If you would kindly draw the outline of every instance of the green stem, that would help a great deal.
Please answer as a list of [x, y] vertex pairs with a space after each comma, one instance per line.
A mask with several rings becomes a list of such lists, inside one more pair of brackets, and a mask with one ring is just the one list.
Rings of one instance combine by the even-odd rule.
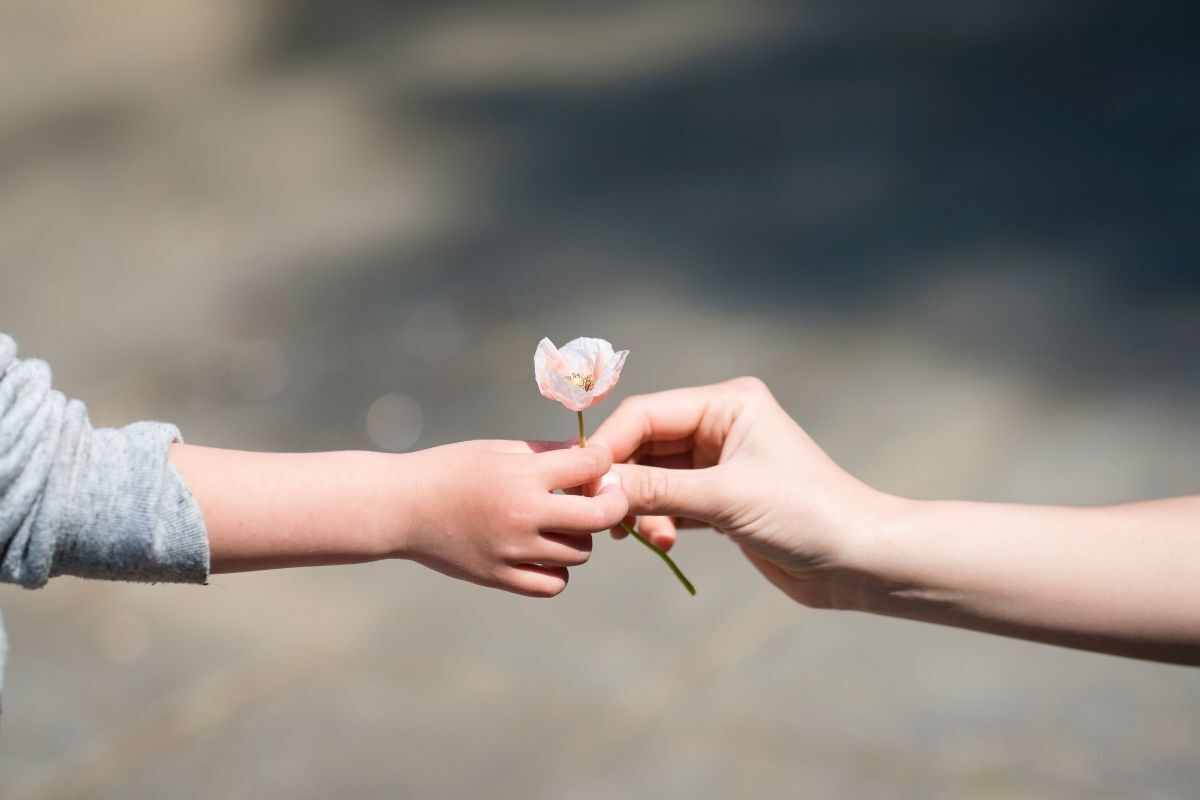
[[667, 552], [648, 540], [631, 525], [623, 521], [619, 524], [628, 533], [660, 557], [669, 567], [690, 595], [696, 595], [696, 589], [680, 569]]
[[[622, 520], [620, 526], [630, 535], [661, 558], [672, 571], [691, 596], [696, 595], [696, 590], [694, 586], [682, 572], [667, 552], [651, 542], [641, 534], [631, 525]], [[577, 412], [579, 432], [580, 447], [586, 447], [587, 443], [583, 412], [582, 410]]]

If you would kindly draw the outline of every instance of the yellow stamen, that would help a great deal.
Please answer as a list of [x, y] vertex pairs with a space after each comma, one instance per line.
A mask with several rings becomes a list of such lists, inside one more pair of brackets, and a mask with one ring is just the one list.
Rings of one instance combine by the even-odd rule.
[[567, 380], [578, 387], [588, 391], [593, 390], [595, 383], [593, 375], [586, 375], [582, 373], [572, 373], [565, 376]]

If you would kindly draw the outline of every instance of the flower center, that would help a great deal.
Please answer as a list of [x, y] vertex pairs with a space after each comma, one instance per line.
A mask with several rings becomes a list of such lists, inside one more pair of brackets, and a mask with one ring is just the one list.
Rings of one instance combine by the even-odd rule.
[[592, 375], [586, 375], [582, 373], [571, 373], [565, 376], [568, 381], [585, 391], [589, 391], [593, 389], [596, 384]]

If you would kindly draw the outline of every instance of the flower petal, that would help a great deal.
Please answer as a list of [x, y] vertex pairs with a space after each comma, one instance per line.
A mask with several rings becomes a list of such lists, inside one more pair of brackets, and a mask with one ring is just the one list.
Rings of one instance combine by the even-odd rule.
[[[628, 351], [614, 352], [612, 345], [604, 339], [581, 337], [569, 342], [559, 349], [546, 337], [540, 341], [534, 355], [535, 379], [543, 396], [560, 403], [572, 411], [583, 411], [603, 399], [609, 394], [619, 378]], [[592, 389], [586, 389], [568, 377], [574, 373], [592, 378]]]
[[611, 344], [602, 339], [587, 337], [581, 337], [568, 342], [562, 349], [563, 357], [572, 372], [576, 372], [587, 375], [594, 375], [599, 365], [612, 356], [613, 350]]
[[629, 354], [627, 349], [614, 354], [601, 368], [594, 376], [595, 385], [593, 391], [595, 395], [594, 403], [604, 399], [612, 391], [619, 379], [625, 361]]
[[566, 365], [559, 351], [548, 338], [543, 338], [539, 343], [535, 351], [534, 358], [535, 379], [542, 394], [549, 399], [556, 400], [560, 399], [553, 394], [553, 385], [551, 377], [556, 374], [563, 374], [566, 370]]

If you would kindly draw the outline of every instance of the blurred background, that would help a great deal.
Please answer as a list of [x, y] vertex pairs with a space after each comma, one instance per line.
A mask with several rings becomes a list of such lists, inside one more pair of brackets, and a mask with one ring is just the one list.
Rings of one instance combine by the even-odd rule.
[[[174, 0], [6, 0], [0, 7], [0, 328], [54, 368], [58, 388], [86, 401], [97, 425], [170, 419], [192, 443], [265, 450], [414, 449], [471, 437], [573, 437], [574, 417], [537, 396], [530, 362], [537, 339], [600, 335], [633, 352], [614, 398], [590, 416], [593, 429], [623, 395], [756, 373], [841, 464], [878, 487], [911, 496], [1093, 505], [1198, 491], [1200, 480], [1200, 110], [1197, 14], [1188, 3], [739, 2], [735, 0], [585, 3]], [[689, 599], [658, 561], [630, 542], [603, 541], [560, 598], [539, 602], [477, 588], [404, 563], [214, 577], [208, 588], [106, 584], [60, 578], [38, 593], [0, 586], [10, 639], [0, 765], [5, 798], [498, 797], [1160, 798], [1193, 796], [1200, 781], [1200, 673], [848, 613], [804, 611], [773, 591], [725, 540], [695, 532], [675, 552], [701, 593]]]

